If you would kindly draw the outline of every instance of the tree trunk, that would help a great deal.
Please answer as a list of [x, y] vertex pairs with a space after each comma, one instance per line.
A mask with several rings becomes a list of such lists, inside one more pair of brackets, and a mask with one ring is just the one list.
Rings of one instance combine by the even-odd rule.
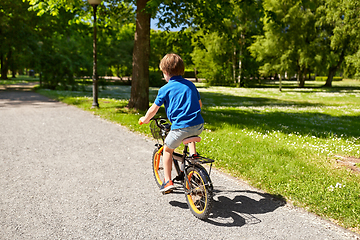
[[302, 86], [303, 88], [305, 84], [305, 80], [303, 72], [299, 70], [297, 74], [297, 77], [298, 87], [302, 88]]
[[337, 69], [336, 65], [335, 67], [330, 67], [327, 79], [325, 84], [324, 87], [332, 87], [332, 81], [334, 76], [335, 76]]
[[7, 55], [4, 56], [3, 54], [1, 57], [1, 79], [6, 80], [8, 79], [7, 76], [8, 71], [9, 67], [9, 59], [11, 58], [11, 54], [12, 54], [11, 50], [10, 50]]
[[305, 85], [305, 78], [303, 74], [301, 72], [299, 78], [300, 76], [300, 80], [299, 87], [303, 88]]
[[131, 91], [131, 95], [128, 106], [130, 108], [134, 108], [140, 110], [146, 110], [149, 106], [149, 67], [150, 45], [150, 20], [151, 14], [146, 12], [145, 6], [149, 0], [137, 0], [136, 21], [136, 28], [134, 45], [133, 56], [133, 63]]
[[194, 69], [195, 81], [198, 82], [197, 71], [195, 67]]
[[232, 63], [233, 61], [233, 67], [232, 65], [233, 69], [233, 80], [235, 85], [237, 83], [236, 74], [236, 46], [234, 46], [233, 58]]
[[245, 85], [243, 81], [242, 70], [242, 58], [244, 42], [245, 37], [242, 33], [241, 35], [241, 39], [239, 49], [239, 54], [238, 69], [239, 67], [238, 74], [238, 85], [239, 87], [243, 87]]
[[331, 66], [329, 69], [328, 77], [324, 86], [325, 87], [332, 87], [332, 84], [333, 78], [335, 75], [337, 71], [344, 59], [345, 53], [345, 51], [343, 50], [340, 56], [340, 58], [336, 66]]
[[[9, 65], [10, 70], [12, 74], [12, 78], [16, 78], [16, 67], [14, 59], [14, 58], [13, 56], [10, 60]], [[34, 76], [35, 78], [35, 75]]]
[[347, 48], [349, 41], [350, 40], [346, 39], [343, 47], [341, 51], [341, 53], [339, 57], [339, 60], [336, 66], [331, 66], [329, 69], [328, 77], [324, 86], [325, 87], [332, 87], [332, 82], [334, 75], [335, 77], [336, 72], [342, 63], [345, 57], [345, 52]]
[[241, 86], [244, 86], [244, 83], [242, 81], [242, 49], [240, 45], [239, 57], [238, 68], [239, 68], [238, 77], [239, 88]]
[[0, 75], [0, 79], [3, 79], [3, 65], [4, 67], [3, 60], [3, 54], [0, 54], [0, 62], [1, 68]]
[[283, 75], [279, 74], [279, 90], [281, 93], [282, 89], [282, 76]]

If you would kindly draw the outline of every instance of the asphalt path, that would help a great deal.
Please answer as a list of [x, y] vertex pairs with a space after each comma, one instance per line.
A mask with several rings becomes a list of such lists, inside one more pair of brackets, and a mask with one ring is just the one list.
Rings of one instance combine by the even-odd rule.
[[278, 200], [267, 194], [221, 172], [213, 170], [211, 176], [215, 188], [214, 209], [208, 221], [202, 221], [195, 218], [188, 209], [183, 191], [179, 189], [172, 194], [164, 195], [160, 194], [153, 177], [151, 167], [151, 157], [155, 143], [150, 139], [130, 131], [120, 125], [103, 120], [88, 112], [54, 101], [30, 91], [0, 91], [0, 239], [185, 239], [260, 239], [360, 239], [359, 236], [328, 221]]

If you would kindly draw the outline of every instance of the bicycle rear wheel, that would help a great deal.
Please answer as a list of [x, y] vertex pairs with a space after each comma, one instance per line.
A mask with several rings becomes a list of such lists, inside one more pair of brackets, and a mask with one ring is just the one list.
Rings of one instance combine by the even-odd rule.
[[186, 190], [186, 197], [187, 203], [191, 211], [194, 216], [200, 219], [207, 219], [212, 209], [213, 201], [212, 190], [210, 185], [210, 179], [206, 179], [208, 175], [204, 173], [204, 169], [197, 167], [191, 167], [186, 170], [188, 181], [189, 179], [190, 185], [186, 180], [185, 186]]
[[165, 179], [164, 175], [163, 160], [163, 156], [162, 152], [163, 148], [157, 149], [159, 148], [155, 148], [153, 153], [152, 160], [152, 167], [155, 180], [159, 188], [163, 184], [163, 180]]

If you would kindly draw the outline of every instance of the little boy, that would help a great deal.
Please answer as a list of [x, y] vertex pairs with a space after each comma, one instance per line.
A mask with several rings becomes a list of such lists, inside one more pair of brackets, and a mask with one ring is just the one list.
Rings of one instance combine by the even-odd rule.
[[[187, 80], [182, 77], [184, 73], [184, 63], [180, 56], [176, 54], [167, 54], [161, 61], [159, 66], [161, 71], [162, 71], [167, 84], [160, 88], [154, 103], [148, 110], [145, 116], [140, 118], [140, 122], [147, 123], [154, 117], [161, 105], [164, 104], [167, 116], [171, 123], [172, 123], [171, 130], [165, 140], [163, 155], [165, 180], [159, 191], [161, 192], [168, 192], [174, 188], [171, 178], [172, 156], [175, 148], [176, 148], [181, 144], [182, 140], [190, 136], [199, 135], [203, 129], [204, 121], [201, 115], [201, 110], [202, 104], [199, 93], [195, 86], [192, 82]], [[195, 143], [191, 143], [189, 147], [190, 154], [196, 154]]]

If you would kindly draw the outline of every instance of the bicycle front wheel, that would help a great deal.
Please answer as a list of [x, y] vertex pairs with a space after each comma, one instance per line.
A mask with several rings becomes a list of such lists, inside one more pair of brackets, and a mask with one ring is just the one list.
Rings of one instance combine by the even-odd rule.
[[207, 219], [212, 209], [213, 201], [212, 190], [209, 184], [210, 184], [203, 169], [198, 167], [191, 167], [186, 170], [188, 180], [185, 185], [186, 189], [186, 197], [187, 203], [191, 211], [194, 216], [200, 219]]
[[161, 187], [165, 178], [164, 176], [163, 157], [163, 153], [162, 155], [163, 148], [161, 147], [160, 149], [156, 148], [153, 153], [152, 160], [152, 167], [155, 180], [159, 188], [160, 187]]

